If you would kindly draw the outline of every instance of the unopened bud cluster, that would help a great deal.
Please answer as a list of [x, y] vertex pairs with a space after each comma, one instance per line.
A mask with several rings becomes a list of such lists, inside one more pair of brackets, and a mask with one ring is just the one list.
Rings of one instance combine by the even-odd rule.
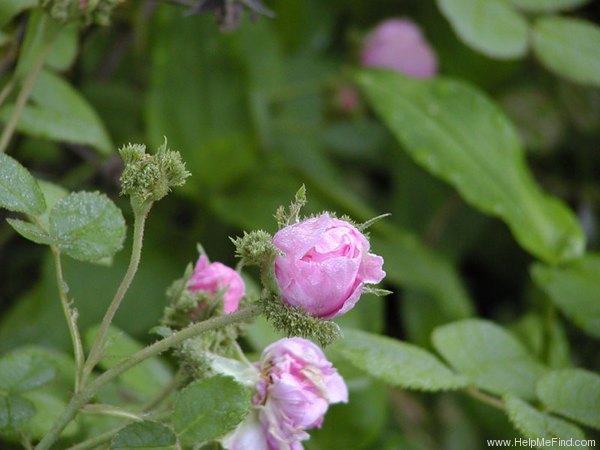
[[110, 18], [114, 8], [125, 0], [40, 0], [40, 6], [46, 9], [46, 10], [52, 18], [60, 22], [80, 20], [86, 25], [94, 23], [99, 25], [106, 26], [110, 25]]
[[125, 164], [125, 168], [121, 176], [121, 195], [129, 195], [134, 205], [140, 205], [157, 201], [166, 196], [172, 187], [183, 185], [190, 174], [186, 169], [179, 153], [167, 149], [165, 142], [154, 155], [146, 153], [146, 147], [141, 144], [129, 144], [123, 147], [119, 151]]

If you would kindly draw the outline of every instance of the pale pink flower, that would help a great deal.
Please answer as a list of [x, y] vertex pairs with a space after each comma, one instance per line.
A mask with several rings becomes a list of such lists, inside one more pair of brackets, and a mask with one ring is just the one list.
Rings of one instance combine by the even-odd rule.
[[300, 307], [313, 316], [328, 319], [344, 314], [354, 307], [361, 295], [365, 284], [378, 284], [386, 275], [382, 269], [383, 258], [369, 252], [370, 246], [369, 242], [361, 232], [349, 222], [330, 217], [327, 213], [320, 216], [291, 225], [278, 231], [273, 238], [273, 244], [284, 254], [275, 258], [275, 274], [283, 301], [292, 307]]
[[425, 38], [419, 26], [407, 18], [393, 18], [384, 21], [366, 36], [361, 52], [361, 64], [366, 67], [377, 67], [391, 69], [414, 78], [429, 78], [435, 76], [437, 72], [437, 59], [434, 51]]
[[303, 450], [301, 441], [310, 438], [306, 430], [321, 427], [326, 412], [330, 404], [348, 401], [348, 390], [343, 379], [318, 347], [309, 341], [299, 338], [280, 339], [265, 349], [259, 362], [255, 364], [259, 372], [259, 379], [253, 401], [253, 409], [244, 422], [222, 441], [227, 450]]
[[234, 312], [238, 309], [241, 298], [245, 295], [245, 285], [243, 280], [239, 274], [231, 268], [219, 262], [209, 263], [208, 259], [205, 255], [201, 255], [198, 260], [194, 269], [194, 272], [188, 281], [187, 287], [191, 291], [204, 291], [211, 294], [215, 294], [219, 291], [223, 291], [224, 312], [229, 313]]

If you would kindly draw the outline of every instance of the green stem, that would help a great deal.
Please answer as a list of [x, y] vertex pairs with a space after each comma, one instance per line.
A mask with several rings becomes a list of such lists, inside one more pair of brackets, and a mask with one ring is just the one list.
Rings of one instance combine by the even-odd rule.
[[71, 309], [68, 298], [68, 287], [64, 279], [60, 253], [56, 247], [51, 246], [52, 255], [53, 253], [56, 275], [56, 281], [63, 310], [68, 326], [72, 342], [75, 359], [76, 368], [75, 385], [75, 392], [79, 391], [82, 385], [82, 378], [84, 363], [84, 354], [83, 347], [76, 321], [76, 312]]
[[155, 356], [188, 339], [208, 331], [224, 327], [235, 323], [246, 322], [261, 313], [258, 305], [253, 305], [233, 313], [213, 318], [202, 322], [196, 323], [165, 338], [156, 342], [132, 355], [101, 375], [73, 396], [62, 414], [54, 424], [49, 432], [36, 446], [36, 450], [48, 450], [57, 439], [66, 426], [72, 421], [81, 407], [88, 403], [100, 388], [126, 371], [149, 358]]
[[176, 389], [177, 389], [185, 378], [183, 370], [179, 370], [167, 385], [160, 390], [154, 397], [150, 399], [140, 407], [140, 412], [146, 412], [151, 410], [155, 408], [159, 405]]
[[[124, 424], [118, 426], [96, 436], [94, 436], [80, 443], [68, 448], [67, 450], [86, 450], [93, 449], [104, 443], [110, 441], [113, 437], [115, 435], [124, 428], [135, 421], [129, 421]], [[164, 411], [148, 418], [159, 422], [170, 417], [171, 411]]]
[[145, 224], [151, 205], [150, 203], [146, 207], [135, 211], [133, 239], [131, 256], [128, 268], [103, 319], [84, 366], [83, 377], [82, 381], [84, 386], [92, 371], [102, 357], [105, 338], [109, 327], [138, 269], [141, 256]]
[[10, 117], [2, 132], [0, 139], [0, 153], [5, 152], [15, 130], [22, 112], [28, 100], [38, 75], [43, 67], [47, 56], [51, 48], [54, 39], [48, 39], [38, 54], [34, 64], [31, 70], [25, 79], [17, 98]]
[[15, 84], [15, 80], [13, 77], [3, 88], [1, 92], [0, 90], [0, 106], [3, 104], [6, 99], [10, 94], [14, 88]]
[[501, 410], [505, 410], [505, 406], [503, 401], [497, 398], [484, 393], [472, 386], [465, 389], [465, 392], [472, 397], [482, 402]]

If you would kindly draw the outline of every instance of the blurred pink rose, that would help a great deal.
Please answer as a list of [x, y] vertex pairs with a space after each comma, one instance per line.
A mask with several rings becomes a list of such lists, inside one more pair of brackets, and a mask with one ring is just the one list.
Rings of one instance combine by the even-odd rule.
[[423, 35], [419, 26], [410, 20], [402, 18], [386, 19], [366, 36], [361, 52], [361, 65], [368, 67], [378, 67], [391, 69], [414, 78], [427, 78], [435, 76], [437, 72], [437, 59], [434, 51]]
[[291, 338], [278, 340], [264, 350], [260, 360], [256, 365], [259, 372], [259, 380], [253, 400], [254, 409], [248, 417], [235, 431], [225, 438], [223, 444], [227, 450], [301, 450], [303, 447], [300, 441], [310, 438], [306, 430], [321, 426], [330, 403], [348, 402], [348, 390], [343, 379], [318, 347], [309, 341], [299, 338]]
[[230, 313], [238, 309], [241, 298], [245, 295], [245, 285], [240, 275], [233, 269], [219, 262], [209, 263], [208, 259], [205, 255], [201, 255], [197, 262], [193, 273], [188, 282], [187, 288], [191, 291], [205, 291], [211, 294], [214, 294], [223, 289], [224, 313]]
[[284, 228], [277, 232], [273, 239], [273, 244], [284, 254], [275, 258], [275, 274], [283, 301], [290, 306], [300, 307], [315, 317], [330, 319], [346, 313], [355, 306], [361, 296], [364, 285], [379, 283], [386, 275], [382, 269], [383, 258], [368, 252], [370, 245], [365, 236], [349, 222], [323, 215]]

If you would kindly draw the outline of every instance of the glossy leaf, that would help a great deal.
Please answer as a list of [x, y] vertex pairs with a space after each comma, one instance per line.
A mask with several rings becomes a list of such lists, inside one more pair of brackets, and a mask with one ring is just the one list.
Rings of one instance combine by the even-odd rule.
[[35, 413], [35, 408], [30, 401], [16, 394], [9, 394], [7, 395], [0, 393], [0, 430], [6, 429], [11, 430], [15, 430], [24, 425]]
[[50, 234], [56, 244], [62, 252], [76, 259], [84, 261], [95, 262], [103, 258], [112, 256], [122, 248], [125, 235], [125, 222], [121, 211], [106, 195], [95, 192], [77, 192], [69, 195], [56, 202], [49, 216]]
[[46, 207], [41, 189], [27, 169], [14, 159], [2, 153], [0, 156], [0, 207], [13, 211], [36, 215], [43, 213]]
[[600, 291], [600, 254], [590, 254], [564, 267], [551, 267], [540, 264], [534, 265], [531, 272], [536, 285], [546, 293], [557, 307], [571, 320], [579, 327], [592, 336], [600, 338], [600, 303], [597, 298]]
[[507, 2], [502, 0], [437, 0], [438, 6], [462, 41], [472, 48], [493, 58], [504, 59], [512, 59], [524, 56], [527, 52], [528, 38], [528, 24], [524, 17]]
[[7, 221], [15, 231], [25, 238], [38, 244], [49, 245], [52, 243], [52, 240], [48, 234], [42, 229], [38, 225], [28, 222], [17, 219], [10, 219], [10, 217]]
[[556, 262], [574, 258], [582, 254], [585, 246], [584, 235], [574, 215], [563, 203], [543, 193], [535, 182], [527, 167], [517, 132], [497, 106], [480, 91], [467, 84], [449, 79], [419, 80], [410, 79], [396, 73], [384, 71], [364, 71], [359, 76], [359, 80], [376, 110], [415, 161], [433, 174], [452, 184], [469, 203], [488, 214], [499, 217], [507, 223], [520, 245], [535, 255], [549, 262]]
[[552, 412], [588, 426], [600, 429], [600, 376], [592, 372], [580, 369], [564, 369], [550, 372], [540, 379], [537, 386], [537, 394], [544, 405]]
[[247, 414], [250, 406], [250, 392], [231, 378], [220, 376], [214, 376], [191, 384], [180, 393], [175, 404], [173, 416], [173, 423], [176, 433], [183, 444], [191, 445], [218, 438], [224, 435], [231, 430], [243, 420]]
[[533, 49], [538, 59], [550, 70], [563, 77], [579, 83], [600, 86], [600, 27], [592, 23], [580, 19], [548, 16], [540, 19], [533, 25], [532, 41]]
[[521, 343], [514, 337], [499, 326], [490, 321], [470, 319], [438, 327], [433, 333], [432, 338], [435, 349], [444, 357], [457, 372], [463, 375], [478, 387], [495, 394], [513, 394], [526, 399], [535, 399], [535, 385], [539, 377], [543, 375], [546, 369], [531, 357]]
[[389, 338], [357, 330], [343, 329], [344, 337], [331, 346], [332, 350], [338, 353], [355, 366], [372, 376], [390, 385], [411, 389], [429, 391], [452, 390], [466, 387], [466, 380], [460, 376], [455, 374], [433, 355], [417, 346]]
[[173, 431], [165, 425], [159, 423], [148, 421], [132, 423], [119, 431], [112, 441], [110, 449], [113, 450], [154, 449], [161, 450], [169, 450], [175, 448], [176, 441], [176, 437]]
[[[162, 361], [159, 357], [153, 357], [144, 361], [122, 374], [119, 379], [122, 384], [130, 390], [130, 394], [142, 401], [150, 398], [167, 385], [172, 378], [171, 370], [166, 363]], [[108, 370], [124, 360], [134, 353], [145, 348], [142, 344], [129, 336], [114, 325], [109, 328], [107, 336], [108, 347], [103, 358], [99, 364], [103, 369]], [[86, 332], [84, 340], [87, 347], [91, 347], [94, 339], [98, 331], [98, 327], [93, 327]]]
[[5, 356], [0, 359], [0, 392], [21, 393], [37, 388], [51, 381], [56, 376], [56, 370], [46, 359], [24, 352], [16, 351]]
[[[510, 420], [519, 431], [526, 437], [532, 439], [548, 439], [551, 443], [555, 439], [563, 439], [568, 441], [570, 439], [578, 440], [585, 439], [583, 432], [576, 426], [563, 420], [542, 412], [536, 409], [521, 399], [515, 396], [510, 395], [505, 397], [505, 401], [506, 411]], [[559, 446], [557, 441], [556, 445], [544, 446], [544, 448], [551, 449], [563, 449], [572, 448], [572, 446]], [[580, 448], [586, 449], [587, 447], [581, 446]]]
[[590, 0], [510, 0], [511, 3], [523, 11], [536, 13], [547, 13], [578, 8], [590, 2]]

